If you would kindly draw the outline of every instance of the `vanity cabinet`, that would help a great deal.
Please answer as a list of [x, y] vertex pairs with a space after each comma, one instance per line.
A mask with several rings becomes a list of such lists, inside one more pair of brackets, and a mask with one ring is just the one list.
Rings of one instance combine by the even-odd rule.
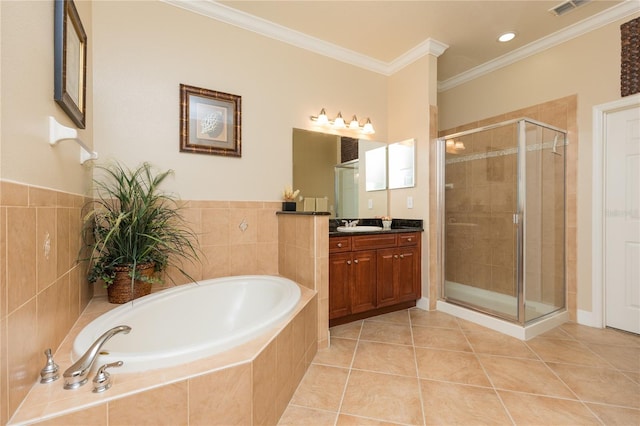
[[330, 325], [335, 325], [415, 305], [415, 301], [421, 296], [420, 285], [420, 232], [407, 232], [331, 237], [329, 255], [329, 313]]

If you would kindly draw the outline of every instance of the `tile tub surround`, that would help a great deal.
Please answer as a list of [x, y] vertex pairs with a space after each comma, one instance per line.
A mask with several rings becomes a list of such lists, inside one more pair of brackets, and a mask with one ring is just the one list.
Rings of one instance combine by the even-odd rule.
[[86, 199], [80, 195], [7, 181], [0, 181], [0, 413], [0, 424], [6, 424], [38, 378], [45, 359], [43, 352], [47, 347], [56, 350], [92, 297], [94, 286], [86, 283], [86, 266], [76, 264], [80, 241], [81, 211]]
[[[179, 366], [141, 373], [118, 374], [117, 367], [111, 370], [113, 387], [102, 394], [93, 394], [91, 381], [77, 390], [64, 390], [62, 379], [46, 385], [35, 384], [9, 425], [26, 424], [66, 425], [70, 424], [131, 425], [140, 424], [140, 418], [155, 424], [236, 424], [240, 425], [261, 424], [275, 424], [287, 405], [293, 393], [317, 351], [317, 297], [315, 292], [302, 287], [301, 301], [288, 319], [260, 337], [226, 352]], [[83, 326], [104, 312], [114, 308], [102, 297], [95, 297], [54, 356], [62, 371], [71, 365], [70, 356], [73, 340]]]
[[572, 323], [566, 323], [540, 336], [524, 342], [441, 312], [413, 308], [331, 328], [331, 348], [319, 351], [278, 424], [282, 426], [312, 424], [316, 426], [438, 424], [574, 425], [603, 424], [640, 425], [640, 336], [609, 329], [596, 329]]

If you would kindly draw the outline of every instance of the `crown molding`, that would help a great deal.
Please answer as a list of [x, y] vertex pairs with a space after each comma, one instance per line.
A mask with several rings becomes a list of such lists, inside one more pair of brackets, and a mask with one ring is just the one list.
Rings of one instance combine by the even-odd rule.
[[[279, 41], [377, 73], [389, 76], [426, 55], [440, 56], [449, 46], [436, 40], [429, 38], [390, 62], [384, 62], [277, 24], [210, 0], [161, 0], [166, 3]], [[637, 0], [627, 0], [594, 16], [522, 47], [502, 56], [438, 83], [438, 92], [445, 91], [562, 43], [632, 14], [640, 11]]]
[[526, 45], [499, 57], [438, 83], [438, 92], [443, 92], [504, 67], [565, 42], [640, 11], [637, 0], [627, 0], [575, 24]]
[[389, 76], [428, 53], [439, 57], [449, 46], [430, 38], [389, 63], [375, 59], [359, 53], [291, 29], [210, 0], [189, 1], [181, 0], [161, 0], [166, 3], [252, 32], [307, 50], [362, 68], [381, 74]]

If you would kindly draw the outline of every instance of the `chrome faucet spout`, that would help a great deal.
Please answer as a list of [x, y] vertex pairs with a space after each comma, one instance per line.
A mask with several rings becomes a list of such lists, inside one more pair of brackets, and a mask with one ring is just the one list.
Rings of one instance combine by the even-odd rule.
[[122, 333], [127, 334], [131, 331], [131, 327], [124, 325], [120, 325], [109, 330], [99, 337], [79, 359], [63, 373], [64, 381], [64, 389], [75, 389], [85, 384], [88, 380], [88, 376], [92, 366], [96, 359], [103, 345], [110, 339], [117, 334]]

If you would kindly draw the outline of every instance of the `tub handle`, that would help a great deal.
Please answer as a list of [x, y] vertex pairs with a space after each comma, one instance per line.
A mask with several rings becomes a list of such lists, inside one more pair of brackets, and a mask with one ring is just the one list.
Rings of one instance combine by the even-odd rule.
[[92, 392], [97, 393], [103, 392], [109, 389], [112, 385], [111, 379], [111, 375], [106, 371], [107, 368], [116, 367], [120, 367], [123, 365], [123, 361], [116, 361], [118, 362], [109, 363], [104, 365], [100, 367], [93, 381], [94, 387]]

